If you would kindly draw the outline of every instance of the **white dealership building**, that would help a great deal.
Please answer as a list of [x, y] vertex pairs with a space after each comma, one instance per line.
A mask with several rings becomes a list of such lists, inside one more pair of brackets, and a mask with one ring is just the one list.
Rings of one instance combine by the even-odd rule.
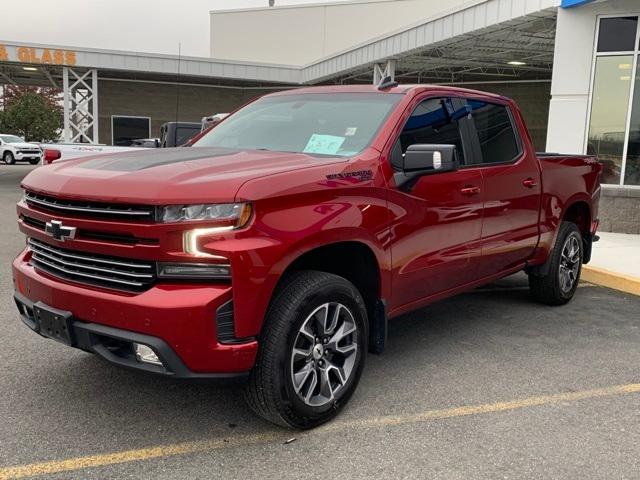
[[337, 3], [211, 11], [210, 16], [210, 58], [197, 58], [0, 41], [0, 83], [55, 84], [65, 92], [65, 139], [109, 143], [116, 141], [118, 127], [130, 118], [148, 118], [149, 137], [160, 122], [172, 119], [195, 120], [206, 114], [229, 110], [256, 95], [277, 89], [316, 84], [369, 83], [389, 74], [402, 83], [444, 83], [486, 90], [513, 97], [521, 106], [537, 149], [565, 153], [596, 153], [605, 165], [601, 207], [602, 229], [640, 234], [640, 78], [638, 60], [640, 49], [640, 0], [358, 0]]

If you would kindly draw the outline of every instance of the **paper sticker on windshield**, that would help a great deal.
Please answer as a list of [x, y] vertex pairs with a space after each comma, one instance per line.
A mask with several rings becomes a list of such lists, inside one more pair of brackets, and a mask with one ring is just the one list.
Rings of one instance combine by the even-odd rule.
[[313, 134], [310, 138], [306, 146], [303, 151], [305, 153], [332, 154], [336, 154], [344, 142], [346, 137], [335, 136], [331, 135]]
[[357, 127], [347, 127], [345, 131], [345, 136], [352, 136], [356, 135], [357, 129]]

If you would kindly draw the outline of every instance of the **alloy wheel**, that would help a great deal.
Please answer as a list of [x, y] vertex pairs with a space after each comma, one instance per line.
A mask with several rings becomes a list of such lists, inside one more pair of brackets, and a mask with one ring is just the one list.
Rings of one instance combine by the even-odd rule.
[[577, 235], [570, 235], [566, 239], [562, 249], [559, 270], [558, 274], [559, 276], [560, 287], [563, 293], [567, 293], [571, 291], [577, 281], [580, 267], [580, 239], [575, 236]]
[[345, 305], [335, 302], [320, 305], [305, 319], [296, 335], [291, 355], [291, 378], [295, 394], [307, 405], [313, 407], [321, 407], [334, 401], [345, 386], [355, 371], [358, 346], [358, 330], [352, 313]]

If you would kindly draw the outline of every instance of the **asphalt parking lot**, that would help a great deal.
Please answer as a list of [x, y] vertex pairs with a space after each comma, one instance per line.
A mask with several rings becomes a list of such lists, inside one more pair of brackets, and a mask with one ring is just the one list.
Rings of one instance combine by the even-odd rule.
[[12, 299], [10, 262], [24, 244], [24, 237], [17, 232], [14, 205], [20, 196], [19, 181], [33, 167], [0, 165], [0, 456], [0, 479], [32, 477], [63, 479], [145, 478], [166, 479], [230, 478], [445, 478], [449, 479], [544, 478], [640, 478], [640, 298], [592, 285], [582, 285], [571, 304], [553, 309], [530, 302], [524, 276], [516, 276], [403, 317], [391, 323], [387, 350], [383, 356], [369, 356], [362, 381], [350, 404], [337, 420], [316, 430], [302, 433], [276, 428], [251, 415], [243, 403], [239, 388], [205, 383], [181, 383], [116, 368], [91, 355], [40, 338], [20, 323]]

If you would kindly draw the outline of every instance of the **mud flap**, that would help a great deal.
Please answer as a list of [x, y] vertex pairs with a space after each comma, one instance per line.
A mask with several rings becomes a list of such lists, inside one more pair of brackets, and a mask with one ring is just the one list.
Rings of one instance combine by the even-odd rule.
[[377, 301], [374, 314], [369, 326], [369, 353], [382, 354], [385, 347], [387, 336], [387, 325], [386, 302], [382, 299]]

